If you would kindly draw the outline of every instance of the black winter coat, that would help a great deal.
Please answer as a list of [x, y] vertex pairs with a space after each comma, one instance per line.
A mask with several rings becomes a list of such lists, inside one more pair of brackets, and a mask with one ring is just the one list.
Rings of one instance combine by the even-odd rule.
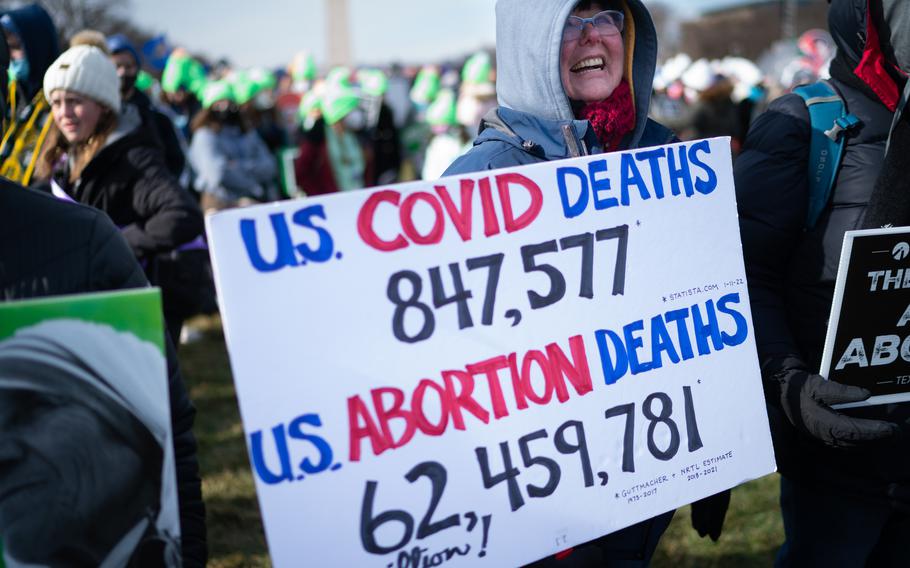
[[[64, 202], [36, 191], [26, 190], [0, 177], [0, 301], [143, 287], [148, 285], [143, 273], [117, 229], [103, 213], [91, 208]], [[205, 508], [202, 498], [196, 453], [196, 442], [192, 429], [196, 411], [189, 398], [179, 371], [175, 350], [168, 339], [167, 348], [171, 418], [175, 453], [184, 567], [204, 566], [207, 559]]]
[[186, 160], [184, 149], [173, 122], [166, 114], [155, 108], [148, 96], [138, 89], [134, 89], [134, 93], [127, 102], [136, 106], [142, 118], [143, 129], [153, 134], [156, 142], [163, 154], [167, 168], [175, 178], [179, 178], [185, 168]]
[[[120, 229], [138, 259], [148, 258], [159, 252], [169, 251], [196, 238], [203, 232], [203, 221], [200, 209], [188, 191], [182, 188], [168, 170], [153, 137], [141, 127], [137, 112], [132, 118], [131, 125], [120, 125], [128, 132], [101, 149], [85, 168], [73, 188], [68, 185], [68, 165], [54, 172], [54, 178], [77, 202], [103, 210]], [[121, 121], [125, 121], [129, 115], [121, 115]]]
[[[774, 382], [767, 378], [785, 368], [801, 367], [815, 374], [819, 369], [844, 233], [863, 226], [863, 216], [881, 167], [893, 113], [851, 71], [855, 62], [832, 65], [833, 83], [844, 99], [848, 110], [860, 119], [862, 126], [850, 134], [831, 198], [814, 229], [806, 230], [809, 188], [808, 182], [810, 127], [809, 113], [801, 97], [789, 94], [773, 102], [753, 124], [734, 168], [741, 231], [755, 332], [765, 385], [779, 469], [788, 477], [808, 483], [825, 483], [855, 494], [884, 498], [897, 487], [910, 487], [910, 443], [906, 439], [851, 451], [828, 448], [796, 432], [781, 412]], [[910, 403], [842, 411], [853, 416], [883, 419], [906, 424], [910, 418]], [[844, 30], [850, 22], [840, 22]]]

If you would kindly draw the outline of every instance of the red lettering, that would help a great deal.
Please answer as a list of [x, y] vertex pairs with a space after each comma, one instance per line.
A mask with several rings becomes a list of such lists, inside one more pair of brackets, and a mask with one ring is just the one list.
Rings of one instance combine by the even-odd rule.
[[511, 376], [514, 395], [515, 395], [516, 405], [519, 410], [525, 409], [529, 406], [522, 387], [517, 362], [517, 353], [511, 353], [508, 357], [509, 368]]
[[369, 246], [380, 251], [387, 252], [407, 247], [409, 242], [400, 234], [391, 241], [382, 240], [374, 231], [373, 224], [375, 213], [380, 203], [387, 202], [397, 206], [400, 199], [400, 194], [392, 190], [382, 190], [370, 195], [358, 214], [357, 227], [361, 239]]
[[[489, 423], [489, 414], [472, 396], [474, 388], [474, 380], [471, 375], [463, 371], [441, 371], [448, 397], [452, 404], [451, 409], [451, 415], [454, 426], [458, 430], [466, 430], [461, 410], [466, 410], [485, 424]], [[459, 382], [461, 386], [460, 390], [456, 393], [455, 380]]]
[[374, 455], [378, 455], [390, 448], [390, 442], [379, 431], [364, 403], [359, 396], [349, 397], [347, 402], [349, 421], [349, 453], [350, 461], [356, 462], [360, 460], [362, 439], [367, 437], [370, 441]]
[[578, 395], [584, 395], [593, 390], [593, 386], [587, 359], [584, 341], [581, 335], [570, 337], [569, 342], [573, 361], [571, 363], [560, 347], [555, 342], [547, 345], [546, 350], [551, 364], [557, 399], [561, 402], [567, 402], [569, 395], [564, 378], [568, 378]]
[[479, 185], [484, 221], [484, 234], [488, 237], [499, 233], [500, 229], [492, 197], [491, 186], [489, 178], [483, 178], [478, 181]]
[[473, 375], [480, 374], [486, 375], [493, 408], [494, 418], [499, 419], [509, 415], [508, 409], [506, 405], [499, 379], [498, 371], [508, 367], [508, 362], [506, 356], [499, 356], [475, 364], [467, 365], [467, 371]]
[[[510, 233], [520, 230], [528, 226], [535, 220], [542, 208], [543, 200], [541, 189], [531, 180], [520, 174], [513, 172], [496, 176], [497, 186], [503, 211], [503, 215], [506, 231]], [[514, 216], [509, 185], [519, 185], [526, 189], [530, 198], [530, 203], [527, 210], [516, 219]]]
[[[372, 402], [378, 418], [379, 424], [384, 436], [389, 443], [391, 448], [398, 448], [409, 442], [414, 435], [416, 427], [411, 412], [403, 408], [405, 397], [404, 393], [401, 389], [390, 387], [384, 387], [371, 390]], [[396, 442], [389, 426], [389, 421], [396, 418], [405, 420], [405, 428], [400, 438]], [[382, 401], [385, 394], [391, 394], [393, 399], [391, 408], [386, 408]]]
[[[527, 353], [523, 359], [521, 373], [521, 385], [525, 395], [532, 401], [539, 405], [544, 405], [550, 402], [555, 388], [552, 374], [553, 370], [547, 357], [541, 351], [533, 350]], [[531, 373], [531, 365], [536, 362], [544, 377], [545, 385], [544, 395], [538, 396], [533, 387]]]
[[467, 241], [471, 239], [472, 227], [472, 205], [474, 182], [472, 179], [461, 179], [460, 184], [461, 212], [457, 209], [446, 187], [440, 184], [434, 187], [446, 211], [463, 241]]
[[[400, 219], [402, 227], [405, 233], [415, 244], [424, 245], [436, 244], [441, 241], [444, 231], [444, 219], [442, 209], [438, 201], [433, 195], [426, 192], [415, 192], [406, 197], [400, 209]], [[413, 217], [413, 211], [414, 207], [418, 201], [423, 201], [430, 205], [433, 210], [435, 217], [432, 229], [427, 235], [421, 235], [414, 224]]]
[[[583, 336], [577, 335], [568, 339], [570, 356], [555, 342], [541, 349], [526, 351], [520, 361], [517, 353], [494, 357], [477, 363], [466, 365], [465, 370], [446, 370], [441, 372], [442, 382], [424, 378], [409, 392], [395, 387], [376, 388], [370, 391], [370, 400], [366, 403], [358, 396], [348, 397], [349, 456], [352, 463], [360, 460], [365, 440], [369, 440], [374, 455], [407, 445], [418, 431], [428, 436], [443, 436], [451, 424], [457, 430], [466, 431], [465, 412], [485, 424], [490, 424], [491, 412], [495, 419], [505, 418], [510, 412], [501, 381], [506, 378], [502, 372], [507, 369], [516, 408], [520, 410], [527, 409], [532, 401], [535, 405], [550, 405], [555, 397], [560, 402], [567, 402], [572, 389], [581, 396], [593, 391], [593, 383], [588, 364]], [[483, 375], [487, 381], [490, 403], [485, 397], [479, 402], [474, 396], [476, 375]], [[433, 390], [439, 402], [427, 402]], [[539, 382], [535, 365], [544, 379], [542, 387]]]
[[[446, 390], [442, 387], [429, 379], [422, 379], [415, 390], [412, 399], [412, 407], [411, 411], [417, 426], [424, 434], [431, 436], [439, 436], [444, 433], [448, 424], [450, 409], [451, 405]], [[424, 396], [428, 388], [435, 389], [439, 396], [441, 417], [438, 424], [432, 424], [427, 418], [424, 412]]]

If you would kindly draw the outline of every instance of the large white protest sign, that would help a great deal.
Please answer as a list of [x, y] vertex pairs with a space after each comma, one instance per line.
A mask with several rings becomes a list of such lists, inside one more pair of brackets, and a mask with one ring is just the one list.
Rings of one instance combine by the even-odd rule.
[[271, 554], [276, 566], [505, 566], [530, 562], [775, 470], [749, 311], [727, 139], [716, 139], [454, 177], [225, 212], [209, 219], [208, 228], [233, 371]]

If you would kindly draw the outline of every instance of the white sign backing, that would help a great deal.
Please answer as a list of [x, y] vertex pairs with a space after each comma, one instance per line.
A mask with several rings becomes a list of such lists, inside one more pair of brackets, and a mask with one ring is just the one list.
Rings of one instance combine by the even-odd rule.
[[728, 139], [713, 139], [494, 171], [230, 211], [208, 218], [208, 229], [229, 350], [269, 545], [275, 566], [505, 566], [530, 562], [768, 473], [775, 468], [758, 367], [739, 236]]

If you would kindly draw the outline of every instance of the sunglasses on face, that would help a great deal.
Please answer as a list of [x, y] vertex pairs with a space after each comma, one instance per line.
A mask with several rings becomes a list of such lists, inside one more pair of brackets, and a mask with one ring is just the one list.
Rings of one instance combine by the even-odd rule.
[[563, 33], [563, 42], [578, 40], [581, 36], [585, 26], [589, 24], [602, 36], [610, 36], [620, 34], [623, 28], [624, 17], [621, 12], [613, 10], [607, 10], [598, 13], [589, 18], [583, 18], [573, 15], [568, 17], [566, 21]]

